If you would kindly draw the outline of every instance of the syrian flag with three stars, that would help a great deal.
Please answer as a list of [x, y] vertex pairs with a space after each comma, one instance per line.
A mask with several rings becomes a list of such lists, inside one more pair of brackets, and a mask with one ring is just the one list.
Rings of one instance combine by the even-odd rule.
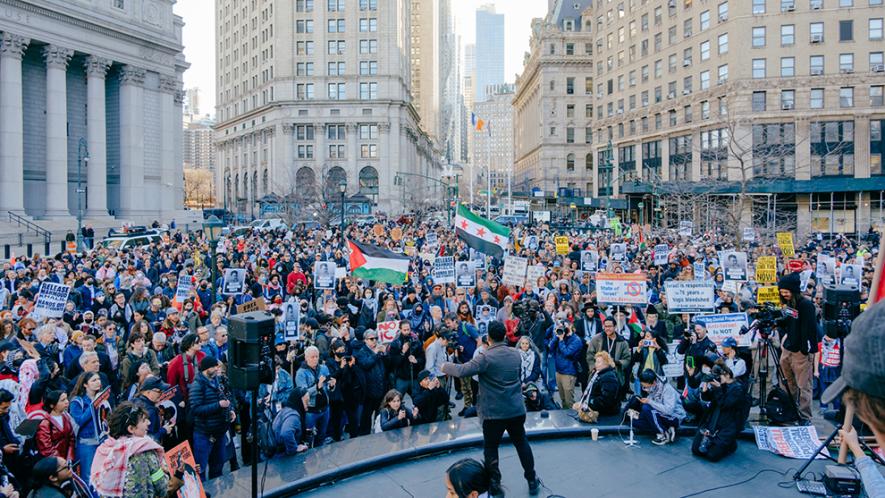
[[473, 213], [465, 205], [459, 205], [457, 214], [455, 218], [455, 227], [457, 236], [466, 242], [470, 248], [492, 257], [501, 257], [506, 249], [510, 235], [510, 229], [498, 223], [483, 218]]

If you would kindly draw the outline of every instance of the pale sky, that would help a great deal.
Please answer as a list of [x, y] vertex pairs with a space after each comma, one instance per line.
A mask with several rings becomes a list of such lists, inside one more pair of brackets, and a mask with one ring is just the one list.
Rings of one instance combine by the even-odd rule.
[[[178, 0], [174, 7], [174, 12], [184, 18], [185, 25], [183, 33], [184, 51], [187, 60], [191, 65], [184, 77], [185, 88], [197, 87], [201, 88], [201, 112], [214, 115], [215, 93], [214, 18], [214, 0]], [[515, 74], [521, 71], [524, 52], [528, 50], [531, 33], [531, 18], [544, 16], [547, 8], [547, 0], [498, 0], [493, 2], [497, 12], [505, 14], [505, 46], [509, 48], [506, 53], [505, 76], [508, 82], [513, 82]], [[475, 9], [481, 5], [490, 3], [490, 0], [452, 0], [452, 10], [455, 14], [455, 22], [462, 39], [462, 45], [473, 43], [475, 36]], [[315, 0], [318, 5], [324, 4], [324, 0]]]

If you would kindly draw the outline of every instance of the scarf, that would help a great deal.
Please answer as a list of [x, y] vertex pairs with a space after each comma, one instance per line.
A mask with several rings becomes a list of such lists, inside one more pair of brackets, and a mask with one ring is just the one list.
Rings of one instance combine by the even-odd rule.
[[198, 367], [196, 359], [197, 355], [195, 354], [193, 358], [193, 364], [191, 365], [188, 363], [187, 354], [182, 353], [182, 360], [183, 376], [186, 384], [190, 384], [194, 377], [189, 376], [188, 371], [188, 366], [191, 366], [192, 366], [194, 375], [197, 371]]
[[[137, 437], [133, 436], [116, 439], [110, 437], [98, 447], [93, 462], [90, 479], [91, 483], [102, 497], [123, 497], [124, 492], [129, 459], [138, 454], [150, 451], [156, 451], [161, 462], [165, 462], [165, 456], [163, 448], [150, 437]], [[165, 463], [161, 467], [166, 468]]]
[[520, 374], [520, 379], [523, 380], [527, 378], [531, 375], [532, 370], [535, 359], [535, 352], [530, 348], [526, 351], [520, 350], [521, 363]]

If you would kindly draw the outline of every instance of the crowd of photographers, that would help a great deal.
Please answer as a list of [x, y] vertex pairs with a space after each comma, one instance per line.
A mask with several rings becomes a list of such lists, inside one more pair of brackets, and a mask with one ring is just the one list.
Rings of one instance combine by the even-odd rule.
[[[765, 327], [753, 327], [751, 347], [739, 347], [733, 338], [713, 344], [702, 323], [668, 312], [664, 283], [669, 280], [711, 279], [715, 284], [717, 313], [759, 312], [752, 276], [735, 292], [725, 286], [718, 253], [735, 247], [735, 238], [722, 232], [680, 236], [673, 230], [611, 229], [571, 233], [568, 254], [555, 251], [554, 232], [543, 226], [520, 227], [512, 233], [513, 252], [544, 268], [543, 274], [519, 287], [502, 284], [502, 259], [478, 256], [446, 226], [416, 222], [403, 226], [391, 221], [375, 227], [349, 227], [346, 237], [413, 256], [406, 285], [367, 282], [345, 274], [328, 290], [314, 288], [314, 264], [323, 261], [346, 269], [349, 258], [338, 230], [310, 229], [252, 232], [220, 240], [217, 251], [202, 233], [172, 232], [148, 247], [118, 250], [100, 247], [87, 253], [26, 257], [4, 263], [0, 287], [0, 395], [1, 497], [45, 486], [67, 489], [74, 469], [83, 481], [78, 493], [138, 484], [111, 472], [104, 463], [109, 451], [132, 451], [133, 444], [147, 452], [189, 441], [203, 479], [250, 462], [250, 394], [231, 388], [225, 372], [230, 360], [228, 322], [242, 305], [260, 299], [276, 320], [273, 383], [261, 387], [261, 433], [255, 438], [264, 458], [292, 454], [347, 438], [458, 417], [476, 416], [477, 381], [449, 378], [440, 370], [443, 362], [465, 363], [487, 346], [483, 331], [492, 319], [505, 324], [508, 344], [519, 349], [525, 402], [530, 411], [572, 407], [583, 422], [613, 416], [613, 424], [633, 417], [635, 429], [649, 432], [657, 445], [672, 443], [680, 426], [690, 421], [701, 427], [691, 449], [712, 461], [731, 453], [751, 405], [769, 386], [750, 388], [760, 369], [775, 368], [775, 358], [757, 354], [773, 343], [788, 389], [802, 423], [810, 423], [813, 396], [839, 375], [841, 336], [824, 322], [821, 283], [814, 275], [818, 255], [833, 255], [838, 265], [863, 264], [859, 296], [866, 298], [878, 241], [812, 237], [795, 250], [801, 269], [791, 273], [774, 242], [742, 243], [751, 267], [760, 256], [778, 256], [781, 300], [793, 313], [776, 317], [781, 334], [765, 335]], [[595, 271], [647, 274], [647, 306], [613, 307], [596, 301]], [[433, 282], [433, 259], [445, 255], [477, 263], [476, 277], [469, 287]], [[61, 318], [43, 318], [32, 312], [42, 282], [62, 283], [72, 288]], [[224, 269], [241, 268], [247, 276], [241, 293], [222, 294]], [[300, 311], [297, 340], [286, 340], [286, 305], [293, 302]], [[684, 359], [680, 376], [665, 375], [672, 347]], [[594, 271], [581, 271], [581, 253], [589, 249], [599, 254]], [[669, 245], [667, 265], [654, 265], [653, 246]], [[396, 321], [396, 338], [384, 340], [377, 326]], [[182, 274], [194, 283], [186, 298], [175, 295]], [[109, 418], [97, 399], [106, 388], [113, 413]], [[25, 420], [34, 420], [35, 433], [25, 435], [18, 429]], [[609, 249], [623, 242], [627, 252], [615, 259]], [[36, 462], [44, 462], [45, 473], [29, 475]], [[144, 466], [153, 461], [135, 459], [130, 466]], [[157, 490], [139, 496], [163, 496]]]

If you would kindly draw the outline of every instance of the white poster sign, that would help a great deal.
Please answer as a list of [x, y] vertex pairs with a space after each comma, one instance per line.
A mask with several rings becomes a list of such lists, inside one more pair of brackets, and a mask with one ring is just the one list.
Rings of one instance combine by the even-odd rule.
[[179, 303], [183, 303], [190, 295], [191, 290], [193, 289], [192, 276], [187, 274], [179, 276], [176, 289], [175, 300]]
[[654, 247], [654, 264], [658, 266], [663, 266], [668, 264], [669, 255], [670, 249], [667, 244], [659, 244]]
[[502, 283], [509, 286], [523, 286], [527, 272], [528, 260], [525, 258], [514, 256], [505, 256], [504, 263]]
[[685, 313], [699, 313], [712, 312], [714, 309], [714, 286], [712, 280], [669, 280], [665, 284], [667, 298], [668, 312], [672, 314]]
[[647, 304], [647, 282], [645, 274], [625, 274], [599, 273], [596, 280], [597, 300], [599, 303], [612, 305], [643, 304]]
[[746, 347], [750, 346], [750, 334], [740, 334], [741, 329], [749, 326], [747, 313], [732, 313], [728, 314], [702, 315], [695, 317], [695, 320], [705, 326], [707, 330], [707, 335], [718, 347], [726, 337], [733, 337], [737, 342], [738, 346]]
[[380, 344], [386, 344], [395, 340], [399, 332], [399, 321], [395, 320], [378, 323], [376, 328]]
[[71, 288], [70, 286], [44, 281], [41, 284], [36, 301], [31, 313], [37, 317], [42, 318], [62, 318], [64, 310]]
[[467, 288], [476, 286], [476, 271], [475, 273], [473, 262], [467, 261], [459, 261], [455, 266], [455, 280], [457, 287], [463, 288]]
[[454, 257], [450, 256], [444, 256], [442, 257], [437, 257], [433, 264], [433, 266], [431, 274], [434, 284], [446, 284], [455, 282], [455, 268]]
[[526, 282], [530, 283], [536, 289], [538, 279], [546, 274], [546, 268], [544, 265], [538, 264], [527, 267]]
[[337, 266], [334, 262], [322, 261], [317, 261], [314, 266], [314, 287], [317, 289], [334, 289], [336, 276]]
[[745, 252], [730, 251], [721, 253], [721, 262], [724, 274], [725, 280], [742, 281], [746, 281], [748, 277], [747, 256]]
[[243, 294], [245, 290], [246, 270], [239, 268], [228, 268], [225, 269], [222, 287], [222, 293], [225, 295], [236, 295]]
[[300, 310], [298, 301], [290, 301], [285, 304], [284, 310], [284, 324], [285, 326], [284, 339], [291, 342], [299, 339]]

